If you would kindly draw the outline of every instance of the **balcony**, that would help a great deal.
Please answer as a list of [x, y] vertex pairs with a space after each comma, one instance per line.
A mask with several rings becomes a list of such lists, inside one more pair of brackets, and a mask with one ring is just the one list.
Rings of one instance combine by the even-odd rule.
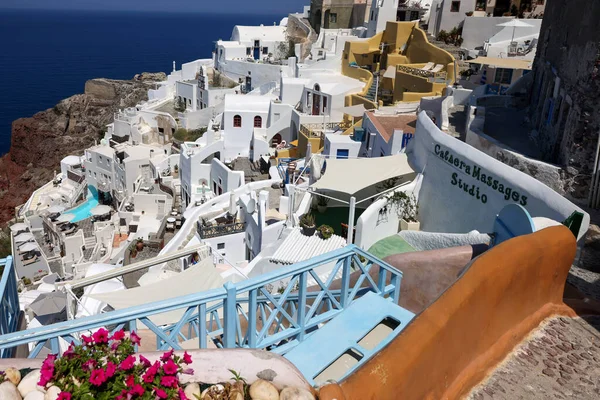
[[229, 235], [234, 234], [241, 233], [245, 231], [245, 224], [240, 222], [225, 224], [209, 225], [205, 225], [198, 221], [197, 231], [201, 239], [206, 239]]

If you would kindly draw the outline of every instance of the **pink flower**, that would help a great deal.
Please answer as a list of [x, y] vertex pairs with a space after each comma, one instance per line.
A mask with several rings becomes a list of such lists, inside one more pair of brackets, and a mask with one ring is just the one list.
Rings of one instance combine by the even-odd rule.
[[39, 385], [43, 387], [50, 381], [51, 381], [54, 373], [54, 370], [46, 369], [42, 369], [41, 372], [41, 376], [39, 381], [38, 384]]
[[144, 393], [145, 392], [143, 387], [139, 384], [135, 384], [129, 393], [135, 395], [142, 396]]
[[195, 374], [194, 373], [194, 369], [190, 368], [187, 368], [182, 370], [182, 374], [191, 375]]
[[173, 355], [174, 351], [172, 348], [170, 351], [166, 352], [161, 356], [160, 360], [164, 362], [165, 362], [170, 359]]
[[156, 396], [161, 399], [167, 399], [167, 393], [162, 389], [156, 388], [155, 391]]
[[111, 339], [114, 340], [123, 340], [125, 336], [125, 334], [123, 330], [120, 330], [115, 332]]
[[126, 378], [125, 383], [127, 387], [132, 387], [135, 383], [135, 377], [134, 375], [130, 375]]
[[186, 352], [188, 351], [185, 351], [183, 357], [183, 362], [186, 364], [190, 364], [192, 363], [192, 359], [191, 355]]
[[154, 380], [156, 372], [155, 372], [150, 369], [148, 369], [144, 375], [143, 374], [142, 378], [145, 383], [152, 383]]
[[106, 373], [106, 377], [108, 378], [112, 377], [115, 373], [116, 369], [116, 365], [112, 362], [109, 361], [106, 366], [106, 370], [105, 368]]
[[106, 329], [102, 328], [101, 328], [92, 335], [94, 340], [96, 344], [108, 343], [109, 333]]
[[74, 344], [72, 341], [68, 348], [63, 354], [63, 357], [69, 358], [74, 355]]
[[178, 372], [179, 368], [170, 358], [163, 366], [163, 370], [166, 375], [174, 375]]
[[82, 368], [90, 370], [92, 370], [96, 365], [97, 364], [95, 360], [91, 359], [89, 359], [82, 364]]
[[136, 360], [135, 356], [131, 355], [130, 354], [127, 358], [120, 363], [119, 368], [121, 370], [125, 370], [125, 371], [129, 370], [133, 368]]
[[57, 398], [57, 400], [71, 400], [71, 396], [72, 396], [70, 392], [60, 392]]
[[189, 400], [185, 394], [184, 390], [180, 388], [178, 392], [179, 398], [179, 400]]
[[152, 364], [151, 363], [147, 358], [142, 355], [139, 356], [140, 361], [145, 368], [149, 368]]
[[178, 381], [176, 377], [174, 376], [162, 376], [160, 382], [162, 386], [167, 387], [177, 387], [178, 383]]
[[105, 373], [103, 369], [97, 369], [93, 371], [92, 372], [89, 381], [92, 384], [96, 386], [101, 386], [106, 380], [106, 378]]
[[88, 345], [93, 344], [93, 340], [92, 337], [84, 335], [81, 336], [83, 337], [81, 337], [85, 345]]
[[139, 345], [141, 341], [141, 338], [134, 332], [136, 331], [132, 331], [130, 335], [130, 339], [134, 345]]

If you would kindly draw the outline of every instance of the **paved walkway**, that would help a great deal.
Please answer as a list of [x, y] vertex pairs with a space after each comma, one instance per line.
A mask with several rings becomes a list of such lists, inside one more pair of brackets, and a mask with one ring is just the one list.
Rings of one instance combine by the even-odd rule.
[[550, 319], [545, 322], [504, 361], [491, 375], [487, 380], [473, 390], [468, 399], [475, 400], [500, 399], [512, 400], [519, 399], [583, 399], [600, 399], [600, 316], [572, 319], [563, 317]]

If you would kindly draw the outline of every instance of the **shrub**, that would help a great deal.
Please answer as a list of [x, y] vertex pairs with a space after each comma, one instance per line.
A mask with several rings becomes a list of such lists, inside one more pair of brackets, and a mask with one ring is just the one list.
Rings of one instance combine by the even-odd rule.
[[186, 353], [181, 357], [174, 355], [173, 350], [163, 354], [159, 361], [152, 363], [142, 355], [135, 357], [135, 345], [141, 344], [139, 336], [134, 332], [127, 338], [123, 330], [117, 331], [112, 337], [107, 330], [102, 328], [90, 336], [82, 336], [83, 345], [75, 346], [73, 342], [59, 360], [55, 354], [48, 355], [42, 365], [39, 385], [45, 387], [55, 385], [61, 390], [58, 399], [118, 399], [122, 400], [131, 398], [152, 399], [173, 399], [182, 397], [183, 390], [177, 375], [181, 373], [191, 374], [194, 372], [182, 366], [192, 363], [191, 356]]
[[303, 226], [307, 227], [311, 227], [315, 226], [315, 220], [313, 215], [308, 213], [303, 215], [302, 215], [300, 219], [300, 225]]
[[31, 285], [32, 283], [31, 279], [30, 279], [26, 277], [25, 276], [22, 280], [24, 285]]
[[329, 239], [334, 233], [334, 231], [332, 227], [328, 225], [321, 225], [318, 229], [318, 230], [320, 234], [323, 239]]

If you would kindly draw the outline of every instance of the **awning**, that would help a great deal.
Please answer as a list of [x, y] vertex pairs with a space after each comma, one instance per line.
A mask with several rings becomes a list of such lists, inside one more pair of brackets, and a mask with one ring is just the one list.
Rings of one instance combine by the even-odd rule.
[[[89, 297], [108, 304], [116, 310], [123, 309], [140, 305], [174, 298], [194, 294], [216, 288], [221, 288], [225, 282], [213, 265], [211, 256], [201, 262], [200, 265], [194, 266], [182, 272], [171, 278], [160, 281], [152, 284], [131, 289], [108, 293], [90, 294]], [[177, 310], [155, 315], [149, 317], [151, 321], [158, 325], [172, 324], [178, 321], [187, 309], [183, 308]]]
[[385, 73], [384, 72], [383, 78], [389, 78], [394, 79], [396, 75], [396, 66], [388, 66]]
[[310, 187], [314, 190], [322, 190], [335, 191], [353, 195], [361, 190], [369, 187], [386, 180], [397, 177], [406, 178], [406, 181], [413, 179], [415, 175], [415, 171], [410, 167], [406, 154], [399, 154], [392, 156], [371, 158], [355, 159], [328, 159], [326, 162], [326, 169], [323, 177]]
[[468, 63], [486, 65], [502, 68], [518, 69], [527, 70], [532, 70], [532, 61], [530, 60], [513, 59], [505, 58], [483, 57], [479, 57], [475, 59], [467, 61]]
[[34, 235], [30, 233], [22, 233], [14, 237], [15, 243], [21, 243], [29, 241], [34, 239]]
[[366, 110], [363, 104], [358, 104], [358, 105], [343, 107], [336, 110], [338, 111], [347, 114], [353, 117], [361, 117], [365, 114], [364, 113]]
[[22, 245], [19, 249], [22, 252], [28, 252], [36, 250], [40, 249], [39, 248], [39, 247], [36, 243], [30, 242], [32, 243], [26, 243]]
[[11, 232], [17, 232], [24, 231], [28, 229], [28, 225], [24, 223], [16, 223], [10, 227]]

